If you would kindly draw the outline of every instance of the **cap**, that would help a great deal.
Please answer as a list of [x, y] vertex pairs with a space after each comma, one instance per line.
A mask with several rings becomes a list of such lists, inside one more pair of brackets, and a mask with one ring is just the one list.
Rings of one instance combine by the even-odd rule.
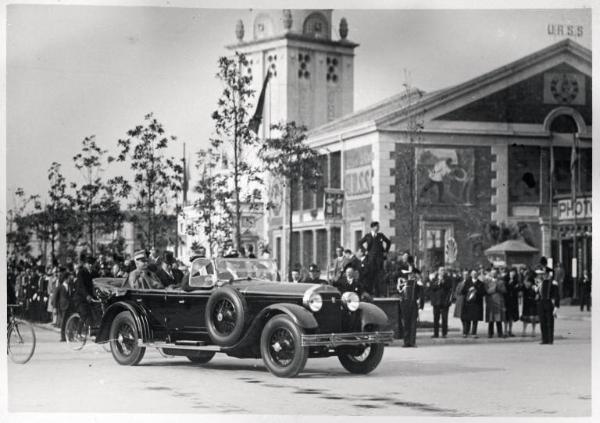
[[320, 269], [318, 265], [313, 263], [309, 267], [309, 272], [320, 272]]
[[134, 253], [134, 260], [147, 260], [147, 258], [146, 251], [142, 249], [143, 250], [139, 250]]
[[172, 264], [176, 262], [172, 251], [165, 251], [163, 255], [164, 259], [164, 261], [168, 264]]

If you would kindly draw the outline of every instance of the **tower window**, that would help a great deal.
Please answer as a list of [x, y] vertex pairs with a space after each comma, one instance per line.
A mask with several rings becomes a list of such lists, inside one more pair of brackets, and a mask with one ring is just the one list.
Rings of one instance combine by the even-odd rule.
[[299, 65], [298, 76], [300, 78], [304, 78], [308, 79], [310, 75], [309, 71], [307, 70], [308, 66], [308, 64], [310, 61], [310, 55], [307, 53], [299, 53], [298, 57], [299, 61]]
[[326, 61], [327, 65], [327, 72], [326, 77], [327, 81], [333, 83], [337, 83], [338, 79], [337, 71], [338, 59], [334, 57], [327, 57]]

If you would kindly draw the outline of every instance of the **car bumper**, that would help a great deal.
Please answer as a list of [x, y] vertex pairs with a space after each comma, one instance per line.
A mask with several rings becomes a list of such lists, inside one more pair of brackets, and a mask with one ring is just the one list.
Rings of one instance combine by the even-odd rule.
[[324, 346], [333, 348], [338, 346], [351, 345], [371, 344], [376, 343], [389, 343], [393, 341], [393, 331], [385, 331], [383, 332], [367, 332], [345, 333], [315, 334], [308, 334], [302, 335], [302, 346], [306, 347], [317, 346]]

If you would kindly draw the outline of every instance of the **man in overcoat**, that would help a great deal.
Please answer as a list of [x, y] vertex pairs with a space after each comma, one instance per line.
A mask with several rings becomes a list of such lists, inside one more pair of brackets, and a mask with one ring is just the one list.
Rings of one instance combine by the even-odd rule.
[[557, 310], [560, 306], [558, 283], [551, 277], [549, 269], [546, 266], [540, 265], [535, 270], [537, 280], [539, 284], [539, 288], [537, 301], [541, 332], [542, 332], [542, 339], [541, 344], [553, 344], [554, 336], [554, 320]]
[[77, 272], [75, 286], [74, 298], [73, 298], [77, 311], [81, 318], [82, 322], [91, 324], [92, 313], [91, 302], [95, 298], [92, 272], [91, 274], [91, 269], [94, 263], [94, 259], [83, 252], [80, 256], [80, 266]]
[[391, 242], [384, 234], [379, 232], [379, 223], [375, 221], [370, 224], [371, 231], [358, 241], [358, 246], [365, 248], [367, 255], [369, 279], [373, 281], [373, 294], [380, 297], [383, 293], [382, 284], [383, 274], [383, 266], [386, 256], [389, 251], [391, 246]]
[[452, 282], [446, 273], [444, 267], [440, 267], [436, 277], [430, 287], [430, 300], [433, 307], [433, 319], [434, 317], [433, 327], [434, 333], [432, 337], [439, 338], [440, 320], [441, 317], [441, 329], [443, 338], [447, 337], [448, 327], [448, 319], [449, 307], [451, 302]]
[[407, 267], [403, 267], [400, 271], [402, 275], [398, 278], [397, 289], [400, 295], [400, 300], [401, 314], [404, 331], [404, 342], [403, 347], [416, 347], [416, 331], [418, 315], [418, 310], [424, 308], [423, 287], [420, 277], [420, 271], [414, 267], [414, 259], [409, 256]]

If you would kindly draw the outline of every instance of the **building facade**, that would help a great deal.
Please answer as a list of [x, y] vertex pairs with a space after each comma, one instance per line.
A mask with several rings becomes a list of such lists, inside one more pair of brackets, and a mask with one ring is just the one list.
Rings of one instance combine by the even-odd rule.
[[[565, 40], [500, 68], [458, 85], [430, 93], [410, 89], [364, 110], [344, 116], [315, 128], [309, 134], [309, 143], [325, 153], [328, 179], [323, 186], [342, 190], [341, 214], [327, 220], [325, 210], [327, 195], [322, 200], [303, 192], [298, 210], [293, 213], [297, 232], [293, 234], [292, 260], [306, 266], [309, 262], [328, 260], [337, 243], [354, 250], [372, 220], [379, 221], [382, 232], [390, 237], [396, 250], [412, 250], [423, 268], [440, 266], [471, 267], [487, 263], [484, 250], [508, 237], [520, 237], [544, 255], [562, 263], [569, 277], [591, 270], [591, 185], [592, 153], [591, 52], [573, 41]], [[277, 254], [286, 256], [286, 244], [280, 240], [283, 236], [277, 221], [272, 220], [271, 235]]]

